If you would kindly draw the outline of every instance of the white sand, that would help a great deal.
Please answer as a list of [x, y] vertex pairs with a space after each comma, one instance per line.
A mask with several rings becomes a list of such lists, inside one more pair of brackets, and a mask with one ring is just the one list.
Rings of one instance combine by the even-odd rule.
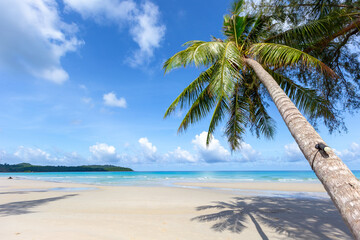
[[[350, 235], [337, 211], [328, 199], [295, 199], [260, 197], [243, 197], [231, 191], [219, 191], [211, 189], [199, 189], [159, 187], [113, 187], [97, 186], [96, 190], [54, 191], [48, 191], [52, 188], [66, 188], [95, 187], [90, 185], [46, 182], [0, 178], [0, 239], [22, 239], [47, 240], [66, 239], [106, 240], [110, 239], [123, 240], [181, 240], [272, 239], [351, 239]], [[315, 191], [312, 185], [308, 186], [292, 185], [266, 184], [266, 190], [302, 190]], [[244, 186], [232, 183], [220, 185], [221, 187], [244, 188]], [[216, 186], [210, 182], [207, 186]], [[207, 205], [201, 210], [197, 209]]]
[[217, 188], [243, 189], [244, 190], [265, 190], [278, 191], [301, 192], [325, 192], [324, 188], [321, 184], [313, 183], [281, 183], [259, 182], [248, 182], [250, 183], [245, 182], [233, 183], [235, 182], [229, 183], [223, 183], [215, 182], [217, 183], [208, 182], [210, 183], [198, 182], [192, 183], [177, 183], [177, 185], [184, 186], [204, 187]]

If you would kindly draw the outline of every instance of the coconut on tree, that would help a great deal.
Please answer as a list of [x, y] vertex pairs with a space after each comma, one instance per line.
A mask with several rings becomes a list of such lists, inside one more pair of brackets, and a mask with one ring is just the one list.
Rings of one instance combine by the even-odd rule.
[[[279, 111], [284, 121], [299, 147], [336, 206], [355, 237], [360, 239], [360, 183], [348, 168], [334, 152], [328, 150], [326, 144], [298, 109], [302, 111], [309, 119], [321, 118], [329, 122], [335, 117], [329, 102], [314, 90], [303, 87], [292, 80], [284, 74], [285, 69], [289, 71], [312, 71], [333, 79], [338, 77], [335, 72], [319, 60], [302, 51], [300, 46], [294, 46], [277, 43], [273, 39], [283, 39], [287, 36], [296, 35], [300, 38], [306, 37], [315, 39], [322, 33], [317, 24], [303, 26], [287, 31], [285, 35], [277, 33], [273, 28], [273, 21], [270, 17], [263, 14], [247, 14], [243, 11], [244, 0], [234, 1], [229, 15], [224, 16], [223, 32], [225, 39], [214, 38], [210, 41], [191, 41], [184, 44], [186, 49], [177, 53], [165, 62], [164, 69], [166, 73], [175, 68], [193, 65], [207, 68], [198, 77], [185, 88], [170, 106], [166, 112], [165, 117], [171, 115], [177, 107], [181, 109], [188, 108], [186, 114], [179, 127], [178, 132], [184, 131], [192, 124], [211, 114], [207, 139], [207, 145], [211, 140], [215, 129], [221, 122], [226, 121], [225, 134], [232, 150], [240, 149], [243, 136], [248, 128], [258, 136], [263, 135], [268, 138], [272, 138], [275, 132], [274, 122], [266, 110], [265, 98], [269, 95]], [[323, 21], [323, 25], [330, 24]], [[267, 41], [271, 37], [272, 41]]]

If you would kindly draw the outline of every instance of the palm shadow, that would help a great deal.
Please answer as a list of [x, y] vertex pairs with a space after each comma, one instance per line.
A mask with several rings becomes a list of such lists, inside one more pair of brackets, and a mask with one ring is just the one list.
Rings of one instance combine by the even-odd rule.
[[69, 194], [64, 196], [48, 198], [26, 201], [13, 202], [0, 205], [0, 217], [4, 217], [14, 215], [19, 215], [23, 214], [32, 213], [31, 209], [33, 208], [47, 203], [56, 201], [64, 199], [71, 197], [77, 196], [79, 194]]
[[214, 222], [211, 228], [216, 231], [221, 232], [226, 230], [236, 233], [241, 233], [249, 224], [249, 220], [253, 223], [261, 239], [265, 240], [269, 239], [263, 229], [264, 225], [278, 233], [285, 234], [287, 237], [297, 239], [352, 239], [351, 234], [344, 223], [339, 213], [330, 200], [324, 199], [309, 199], [289, 198], [267, 197], [249, 197], [245, 198], [237, 197], [228, 202], [214, 202], [214, 204], [196, 207], [198, 211], [211, 210], [221, 210], [218, 212], [198, 216], [192, 219], [201, 222]]
[[25, 190], [21, 191], [14, 191], [4, 192], [0, 192], [0, 195], [5, 194], [3, 195], [14, 194], [26, 194], [36, 192], [49, 192], [46, 190]]

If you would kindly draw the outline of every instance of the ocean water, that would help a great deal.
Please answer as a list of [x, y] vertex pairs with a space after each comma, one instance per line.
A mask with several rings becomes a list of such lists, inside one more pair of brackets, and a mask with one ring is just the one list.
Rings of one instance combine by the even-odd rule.
[[[156, 172], [67, 172], [45, 173], [0, 173], [0, 177], [6, 177], [11, 176], [16, 178], [47, 181], [60, 182], [82, 183], [100, 185], [146, 186], [170, 186], [178, 182], [288, 182], [311, 183], [317, 183], [319, 182], [315, 174], [311, 171], [183, 171], [179, 172], [173, 171], [160, 171]], [[360, 171], [353, 171], [356, 177], [360, 178]]]

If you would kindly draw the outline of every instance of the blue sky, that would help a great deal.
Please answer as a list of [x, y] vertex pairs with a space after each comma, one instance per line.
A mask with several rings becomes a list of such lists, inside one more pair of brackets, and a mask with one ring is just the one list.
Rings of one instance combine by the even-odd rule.
[[[205, 148], [205, 137], [208, 123], [206, 119], [190, 128], [185, 134], [177, 135], [177, 128], [183, 115], [181, 111], [164, 121], [163, 116], [166, 109], [184, 87], [199, 74], [200, 70], [192, 68], [180, 69], [164, 75], [162, 65], [165, 60], [181, 49], [182, 44], [190, 40], [210, 40], [211, 35], [221, 37], [222, 16], [226, 14], [230, 1], [209, 0], [205, 1], [154, 0], [150, 1], [122, 0], [6, 0], [0, 2], [0, 29], [3, 34], [0, 40], [0, 163], [29, 162], [35, 164], [64, 165], [99, 164], [112, 164], [131, 167], [137, 170], [292, 170], [309, 169], [308, 164], [302, 156], [274, 106], [270, 105], [270, 113], [277, 122], [277, 133], [274, 140], [258, 139], [248, 133], [240, 151], [231, 154], [220, 126], [209, 148]], [[360, 169], [360, 130], [357, 125], [359, 116], [344, 115], [349, 132], [330, 136], [325, 128], [319, 127], [320, 133], [328, 144], [334, 149], [352, 169]]]

